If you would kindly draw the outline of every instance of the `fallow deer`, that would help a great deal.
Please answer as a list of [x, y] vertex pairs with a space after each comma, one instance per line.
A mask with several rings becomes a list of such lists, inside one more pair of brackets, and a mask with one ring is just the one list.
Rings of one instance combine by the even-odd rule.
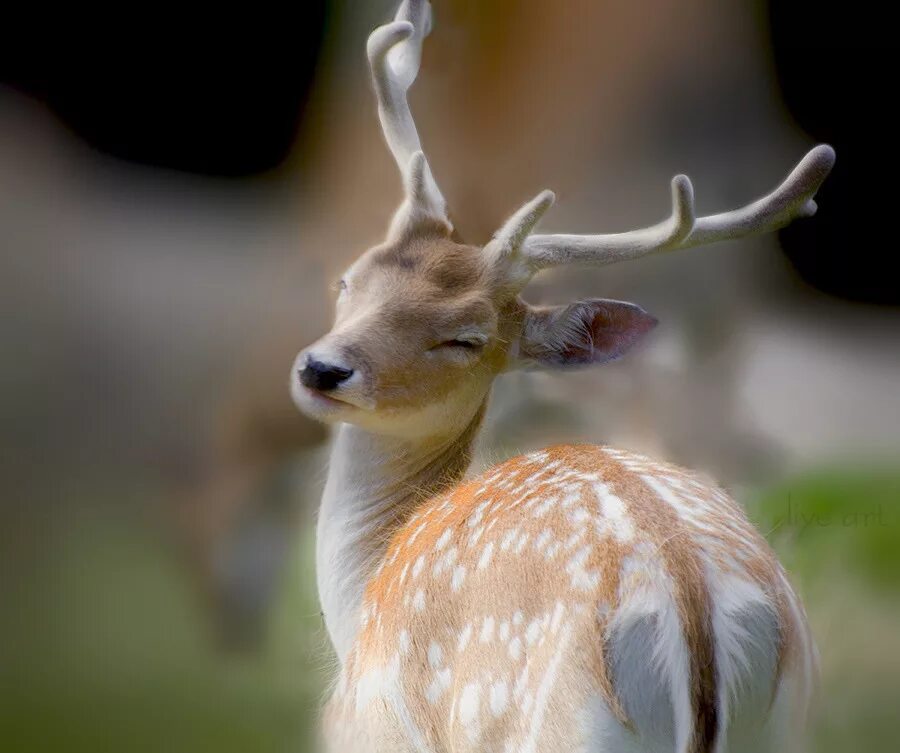
[[636, 304], [594, 298], [547, 309], [529, 306], [519, 295], [535, 272], [574, 263], [603, 264], [770, 231], [816, 211], [813, 197], [834, 163], [831, 147], [813, 148], [775, 192], [743, 208], [711, 216], [695, 217], [691, 182], [683, 175], [672, 180], [672, 216], [647, 229], [608, 235], [539, 235], [532, 231], [555, 197], [546, 190], [514, 214], [483, 248], [458, 242], [406, 101], [432, 20], [428, 0], [403, 0], [394, 21], [373, 31], [367, 47], [384, 135], [402, 174], [406, 194], [383, 243], [365, 252], [339, 283], [336, 321], [331, 332], [298, 355], [291, 378], [292, 397], [305, 413], [338, 426], [318, 523], [317, 578], [325, 622], [340, 663], [339, 677], [325, 712], [325, 744], [336, 753], [407, 753], [577, 751], [669, 751], [687, 753], [782, 750], [796, 746], [815, 677], [816, 655], [802, 606], [778, 561], [737, 504], [716, 486], [681, 468], [606, 446], [558, 446], [509, 460], [470, 480], [463, 480], [493, 382], [499, 373], [522, 366], [567, 367], [601, 363], [620, 357], [657, 322]]

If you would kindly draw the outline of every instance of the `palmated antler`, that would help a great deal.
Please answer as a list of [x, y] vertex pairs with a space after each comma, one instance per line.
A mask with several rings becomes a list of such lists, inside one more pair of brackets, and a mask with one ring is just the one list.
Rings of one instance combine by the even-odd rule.
[[[680, 249], [770, 232], [779, 229], [797, 218], [813, 216], [817, 208], [813, 198], [832, 168], [835, 160], [834, 150], [829, 145], [820, 145], [809, 151], [786, 179], [772, 192], [759, 200], [739, 209], [699, 218], [695, 216], [692, 184], [685, 175], [676, 176], [672, 182], [672, 213], [669, 218], [652, 227], [615, 234], [589, 235], [531, 235], [522, 242], [519, 252], [520, 259], [530, 272], [556, 266], [578, 263], [604, 265], [637, 258], [652, 253]], [[501, 232], [511, 234], [516, 215]]]
[[431, 7], [428, 0], [403, 0], [393, 21], [376, 29], [368, 39], [367, 49], [378, 105], [379, 116], [386, 140], [404, 179], [405, 199], [392, 224], [391, 236], [399, 230], [399, 226], [412, 220], [430, 218], [450, 225], [446, 210], [446, 203], [423, 154], [419, 137], [408, 103], [407, 92], [419, 72], [423, 40], [431, 31]]

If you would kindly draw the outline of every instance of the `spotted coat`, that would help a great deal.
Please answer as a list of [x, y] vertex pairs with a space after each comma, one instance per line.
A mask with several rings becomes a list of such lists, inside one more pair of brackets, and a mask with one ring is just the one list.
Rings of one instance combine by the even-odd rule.
[[[749, 675], [765, 677], [760, 714], [771, 708], [787, 666], [807, 685], [814, 660], [801, 607], [770, 549], [735, 502], [720, 489], [679, 468], [622, 451], [591, 446], [560, 446], [512, 459], [434, 499], [426, 500], [394, 536], [366, 588], [358, 638], [345, 662], [325, 714], [326, 734], [336, 753], [383, 751], [444, 753], [598, 750], [597, 715], [622, 738], [675, 740], [675, 751], [709, 751], [747, 704]], [[656, 693], [663, 699], [661, 717], [642, 702]], [[748, 620], [764, 627], [753, 634], [741, 625]], [[758, 666], [771, 654], [770, 668]]]

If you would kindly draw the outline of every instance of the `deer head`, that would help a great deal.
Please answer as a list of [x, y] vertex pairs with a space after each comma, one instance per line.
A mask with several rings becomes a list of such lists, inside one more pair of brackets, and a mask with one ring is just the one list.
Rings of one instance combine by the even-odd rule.
[[545, 190], [517, 211], [483, 247], [463, 244], [456, 238], [443, 197], [424, 154], [406, 96], [419, 71], [423, 40], [431, 29], [431, 8], [427, 0], [403, 0], [394, 21], [373, 31], [368, 42], [368, 53], [384, 136], [402, 174], [405, 196], [391, 222], [385, 242], [365, 252], [346, 272], [339, 284], [336, 319], [333, 330], [296, 357], [291, 380], [293, 398], [302, 410], [321, 420], [356, 424], [379, 433], [413, 437], [466, 426], [482, 405], [497, 374], [524, 366], [560, 368], [603, 363], [620, 357], [656, 324], [656, 320], [636, 304], [595, 298], [560, 306], [534, 308], [519, 296], [534, 275], [545, 268], [569, 264], [605, 265], [647, 255], [769, 232], [817, 211], [813, 198], [835, 162], [832, 148], [822, 144], [809, 152], [775, 191], [744, 207], [712, 216], [695, 216], [692, 183], [682, 174], [671, 180], [672, 210], [670, 217], [651, 227], [617, 234], [589, 235], [534, 234], [537, 224], [554, 202], [554, 193]]

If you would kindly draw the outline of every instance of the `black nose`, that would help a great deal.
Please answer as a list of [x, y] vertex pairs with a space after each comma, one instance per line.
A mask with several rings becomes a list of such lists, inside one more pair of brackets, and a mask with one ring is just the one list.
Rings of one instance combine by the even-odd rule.
[[340, 367], [314, 360], [310, 360], [305, 367], [299, 373], [300, 381], [304, 386], [321, 391], [330, 391], [346, 380], [353, 374], [353, 370]]

